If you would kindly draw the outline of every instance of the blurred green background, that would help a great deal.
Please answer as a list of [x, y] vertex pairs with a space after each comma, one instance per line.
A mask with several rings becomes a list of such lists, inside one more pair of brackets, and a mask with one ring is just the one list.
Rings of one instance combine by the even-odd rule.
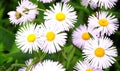
[[[23, 65], [27, 59], [28, 60], [30, 58], [34, 58], [36, 54], [32, 53], [34, 54], [22, 53], [17, 47], [15, 43], [15, 35], [17, 31], [19, 26], [17, 24], [16, 26], [10, 23], [9, 18], [10, 17], [6, 14], [10, 11], [14, 11], [16, 10], [16, 6], [18, 6], [18, 1], [21, 1], [19, 0], [0, 0], [0, 71], [17, 71], [18, 69], [18, 68], [22, 67], [22, 63]], [[72, 48], [73, 46], [71, 45], [71, 35], [72, 31], [76, 28], [72, 28], [68, 34], [69, 35], [68, 37], [67, 44], [65, 46], [63, 51], [66, 53], [64, 54], [60, 52], [57, 53], [52, 55], [46, 55], [45, 59], [46, 59], [50, 58], [48, 59], [63, 61], [64, 67], [68, 68], [67, 69], [67, 71], [72, 71], [73, 69], [73, 67], [77, 61], [82, 59], [82, 53], [80, 49], [76, 48]], [[75, 27], [78, 27], [80, 24], [87, 23], [88, 16], [94, 13], [98, 10], [93, 10], [89, 8], [86, 8], [82, 6], [81, 7], [80, 0], [70, 0], [70, 2], [69, 3], [74, 7], [77, 12], [78, 19], [76, 25], [75, 23]], [[119, 56], [116, 58], [117, 60], [115, 64], [113, 64], [113, 66], [107, 69], [104, 70], [107, 71], [120, 71], [120, 27], [119, 29], [115, 34], [110, 36], [110, 38], [114, 41], [114, 45], [117, 47], [118, 53]], [[109, 10], [106, 10], [112, 13], [119, 19], [119, 23], [118, 23], [120, 26], [120, 0], [116, 3], [118, 4], [113, 8]], [[53, 2], [49, 4], [45, 4], [41, 3], [36, 0], [30, 0], [33, 2], [39, 6], [37, 7], [44, 9], [49, 8], [53, 3], [58, 2], [59, 2], [58, 0]], [[41, 13], [37, 16], [37, 20], [36, 20], [33, 22], [39, 23], [44, 21], [43, 17], [43, 12], [39, 12]], [[41, 55], [41, 51], [39, 51], [39, 56]], [[102, 10], [104, 10], [103, 8]], [[59, 54], [59, 58], [58, 56]]]

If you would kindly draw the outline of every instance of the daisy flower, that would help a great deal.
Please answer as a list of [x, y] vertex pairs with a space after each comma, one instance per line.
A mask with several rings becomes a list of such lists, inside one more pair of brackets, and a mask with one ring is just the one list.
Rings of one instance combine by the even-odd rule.
[[81, 61], [77, 62], [77, 63], [74, 68], [75, 70], [73, 71], [104, 71], [101, 69], [96, 68], [98, 69], [96, 69], [87, 62], [85, 61]]
[[[25, 62], [25, 63], [27, 67], [23, 67], [18, 70], [19, 71], [26, 71], [27, 68], [31, 63], [33, 59], [30, 59]], [[33, 67], [32, 65], [28, 71], [36, 71], [34, 64]]]
[[16, 43], [16, 44], [18, 47], [19, 48], [24, 52], [26, 53], [28, 51], [30, 53], [32, 53], [33, 50], [38, 51], [38, 50], [40, 46], [39, 42], [40, 40], [40, 36], [39, 35], [40, 31], [39, 26], [32, 24], [34, 23], [29, 24], [31, 23], [25, 25], [19, 29], [16, 35], [16, 41], [15, 39]]
[[105, 9], [111, 8], [115, 6], [117, 1], [118, 0], [82, 0], [81, 4], [86, 7], [87, 7], [89, 4], [91, 8], [95, 8], [100, 7], [100, 8], [105, 7]]
[[106, 9], [114, 7], [114, 5], [116, 5], [117, 0], [98, 0], [98, 7], [101, 7], [101, 9], [104, 5], [105, 9]]
[[40, 28], [41, 32], [41, 42], [40, 40], [41, 44], [42, 47], [40, 47], [43, 52], [50, 53], [48, 54], [54, 53], [61, 50], [60, 46], [64, 47], [63, 46], [65, 45], [67, 36], [66, 37], [67, 34], [61, 31], [64, 31], [60, 29], [59, 29], [57, 25], [55, 24], [48, 24], [52, 22], [45, 22], [45, 24], [43, 25], [41, 25], [41, 30]]
[[66, 3], [70, 1], [71, 0], [62, 0], [62, 2]]
[[38, 15], [37, 6], [28, 0], [21, 0], [21, 4], [20, 2], [19, 5], [16, 10], [17, 11], [12, 11], [8, 12], [8, 15], [11, 17], [9, 19], [11, 23], [15, 24], [19, 24], [28, 22], [29, 21], [33, 21], [36, 17], [37, 13]]
[[39, 12], [37, 10], [37, 5], [34, 4], [28, 0], [21, 0], [21, 3], [19, 3], [19, 7], [18, 5], [17, 10], [22, 12], [23, 14], [22, 15], [24, 18], [25, 19], [21, 22], [25, 23], [29, 21], [33, 21], [36, 17], [36, 16]]
[[52, 10], [46, 10], [45, 14], [44, 12], [45, 16], [44, 19], [47, 21], [53, 22], [57, 24], [55, 25], [59, 25], [59, 29], [61, 29], [61, 28], [67, 31], [70, 30], [68, 29], [74, 27], [74, 23], [75, 23], [77, 19], [76, 12], [75, 12], [73, 7], [70, 5], [65, 3], [61, 4], [63, 3], [57, 3], [56, 5], [52, 5], [54, 6], [49, 8]]
[[12, 11], [8, 12], [10, 23], [14, 24], [18, 24], [22, 22], [24, 19], [25, 18], [21, 15], [23, 15], [22, 12], [18, 11]]
[[78, 48], [82, 48], [80, 47], [84, 48], [84, 47], [88, 41], [89, 40], [92, 38], [94, 38], [96, 33], [95, 32], [91, 27], [87, 27], [86, 25], [81, 25], [77, 28], [76, 29], [73, 33], [72, 36], [72, 40], [73, 44], [77, 46]]
[[65, 68], [63, 68], [63, 65], [56, 61], [48, 60], [44, 60], [43, 62], [39, 62], [36, 66], [36, 68], [35, 66], [36, 71], [41, 71], [39, 70], [44, 71], [49, 71], [47, 70], [52, 71], [65, 71]]
[[88, 20], [89, 24], [87, 25], [94, 27], [98, 33], [98, 34], [103, 36], [105, 34], [109, 36], [112, 34], [114, 34], [114, 33], [118, 28], [118, 24], [115, 23], [118, 23], [118, 19], [116, 18], [114, 18], [116, 17], [111, 14], [106, 13], [108, 12], [97, 12], [96, 15], [93, 15], [88, 18]]
[[53, 1], [54, 0], [37, 0], [44, 3], [49, 3]]
[[91, 65], [92, 66], [96, 68], [99, 68], [101, 69], [104, 68], [102, 69], [107, 68], [110, 66], [116, 61], [115, 58], [116, 56], [117, 58], [117, 51], [116, 47], [113, 46], [113, 44], [112, 40], [108, 39], [110, 38], [103, 37], [105, 38], [102, 37], [100, 38], [98, 38], [89, 40], [88, 44], [85, 46], [85, 49], [83, 49], [83, 53], [85, 56], [84, 55], [85, 61], [86, 61], [90, 63]]

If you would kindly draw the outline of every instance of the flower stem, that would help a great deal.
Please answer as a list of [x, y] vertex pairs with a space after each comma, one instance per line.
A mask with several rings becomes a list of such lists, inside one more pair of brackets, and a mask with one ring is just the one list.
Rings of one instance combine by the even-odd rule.
[[23, 64], [13, 64], [5, 71], [12, 71], [14, 67], [18, 66], [19, 67], [25, 67], [27, 65]]
[[43, 53], [40, 58], [40, 61], [42, 61], [46, 55], [48, 53]]
[[40, 11], [46, 12], [46, 10], [38, 8], [35, 8]]

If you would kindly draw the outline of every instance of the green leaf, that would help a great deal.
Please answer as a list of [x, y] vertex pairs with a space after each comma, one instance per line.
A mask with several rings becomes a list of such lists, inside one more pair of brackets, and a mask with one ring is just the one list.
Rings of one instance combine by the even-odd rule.
[[3, 43], [4, 49], [5, 50], [9, 51], [13, 44], [15, 39], [14, 35], [9, 31], [5, 29], [0, 26], [0, 40], [3, 40], [1, 41], [0, 42], [1, 43]]
[[4, 8], [1, 8], [0, 11], [0, 20], [1, 20], [3, 16]]

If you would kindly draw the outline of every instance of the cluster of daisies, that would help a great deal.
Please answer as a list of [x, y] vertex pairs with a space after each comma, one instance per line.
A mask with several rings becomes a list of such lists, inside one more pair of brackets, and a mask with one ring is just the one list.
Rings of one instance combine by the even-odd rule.
[[[52, 54], [58, 52], [62, 50], [61, 47], [65, 47], [64, 46], [66, 43], [67, 39], [67, 35], [66, 31], [69, 32], [69, 29], [73, 28], [77, 20], [77, 15], [75, 10], [74, 12], [74, 8], [71, 5], [67, 3], [70, 0], [62, 0], [61, 3], [57, 3], [52, 5], [54, 6], [50, 6], [50, 10], [48, 9], [47, 8], [44, 12], [44, 19], [45, 19], [44, 23], [39, 24], [39, 25], [36, 23], [32, 23], [36, 17], [39, 13], [39, 8], [35, 4], [28, 0], [20, 0], [22, 1], [18, 4], [20, 5], [16, 7], [16, 11], [12, 11], [8, 12], [10, 22], [13, 24], [18, 25], [22, 25], [18, 30], [16, 34], [16, 39], [15, 41], [17, 46], [25, 53], [31, 53], [34, 51], [38, 52], [40, 50], [44, 53]], [[80, 71], [103, 71], [103, 69], [110, 67], [116, 60], [115, 61], [115, 57], [117, 57], [117, 50], [115, 46], [113, 46], [113, 41], [109, 38], [106, 36], [110, 36], [110, 35], [115, 33], [119, 26], [117, 25], [118, 21], [116, 17], [110, 13], [104, 11], [100, 11], [88, 17], [88, 24], [82, 25], [81, 25], [73, 31], [72, 35], [72, 39], [73, 45], [74, 45], [82, 50], [84, 59], [83, 61], [78, 61], [74, 67], [75, 70]], [[30, 67], [29, 71], [40, 71], [38, 70], [45, 71], [65, 71], [65, 68], [59, 62], [50, 60], [44, 60], [43, 62], [39, 62], [35, 64], [34, 64]], [[106, 9], [114, 7], [114, 6], [117, 1], [117, 0], [91, 0], [82, 0], [81, 4], [85, 6], [86, 8], [89, 4], [91, 8], [102, 8], [104, 7]], [[31, 64], [33, 60], [32, 59], [28, 59], [30, 60], [26, 61], [26, 65], [29, 67]], [[53, 1], [54, 0], [39, 0], [44, 3], [49, 3]], [[27, 67], [22, 67], [24, 68], [20, 68], [19, 71], [26, 71]]]

